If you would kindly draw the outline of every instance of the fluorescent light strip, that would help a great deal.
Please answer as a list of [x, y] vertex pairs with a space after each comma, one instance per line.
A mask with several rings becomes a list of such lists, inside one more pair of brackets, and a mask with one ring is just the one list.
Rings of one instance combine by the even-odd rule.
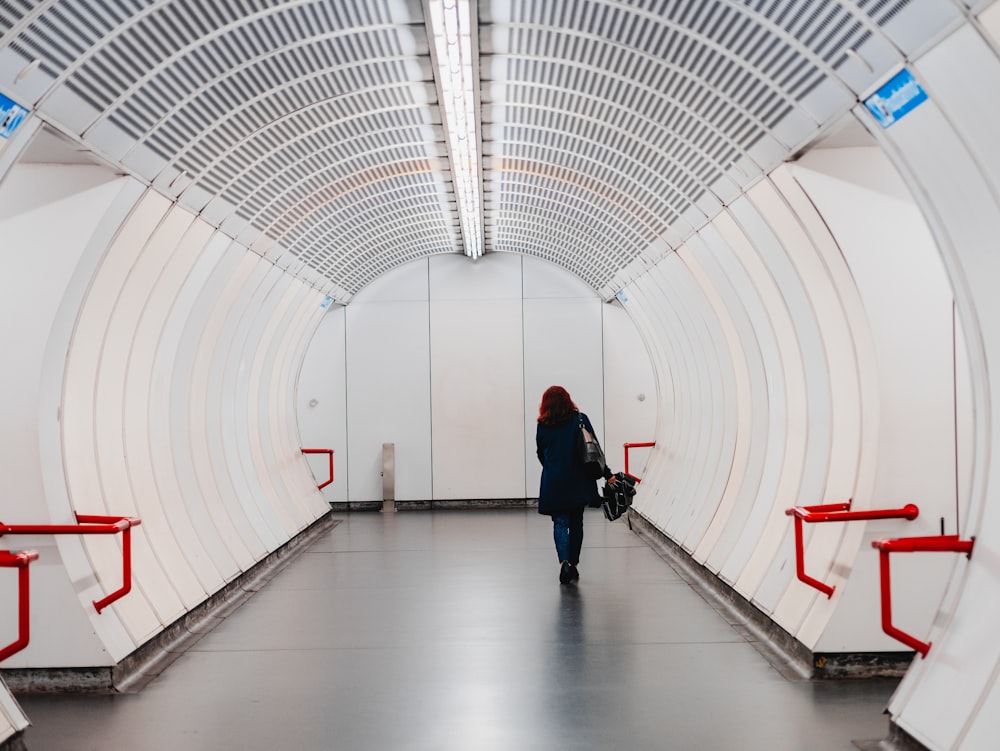
[[477, 259], [483, 252], [482, 208], [479, 147], [474, 92], [474, 62], [472, 58], [472, 33], [469, 0], [429, 0], [431, 29], [436, 51], [445, 127], [449, 141], [449, 153], [466, 255]]

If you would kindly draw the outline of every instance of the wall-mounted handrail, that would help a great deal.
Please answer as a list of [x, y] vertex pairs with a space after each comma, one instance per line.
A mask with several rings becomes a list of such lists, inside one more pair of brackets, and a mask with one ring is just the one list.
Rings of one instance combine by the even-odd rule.
[[87, 515], [75, 514], [78, 524], [72, 525], [9, 525], [0, 523], [0, 536], [7, 534], [122, 534], [123, 574], [123, 583], [120, 588], [101, 599], [93, 602], [98, 614], [106, 607], [130, 592], [132, 585], [131, 528], [141, 524], [141, 519], [134, 517]]
[[799, 506], [786, 509], [785, 514], [794, 517], [794, 523], [797, 579], [824, 593], [829, 599], [836, 589], [806, 574], [804, 560], [803, 522], [808, 523], [839, 522], [897, 518], [912, 520], [918, 517], [919, 511], [918, 507], [912, 503], [897, 509], [873, 509], [850, 511], [853, 499], [845, 503], [840, 503], [809, 506]]
[[880, 578], [882, 621], [882, 628], [885, 633], [912, 648], [925, 657], [931, 646], [931, 642], [923, 642], [895, 627], [892, 623], [891, 596], [891, 582], [889, 556], [891, 552], [954, 552], [963, 553], [970, 558], [975, 539], [961, 540], [958, 535], [941, 535], [936, 536], [889, 539], [880, 539], [872, 542], [872, 547], [878, 549], [880, 554]]
[[316, 487], [320, 490], [333, 482], [334, 478], [334, 449], [316, 448], [302, 448], [301, 451], [304, 454], [328, 454], [329, 462], [329, 479]]
[[27, 550], [16, 552], [5, 550], [0, 550], [0, 567], [18, 567], [18, 637], [15, 641], [0, 649], [0, 662], [8, 657], [23, 649], [28, 645], [30, 636], [29, 621], [30, 604], [29, 599], [29, 565], [31, 561], [36, 560], [40, 556], [36, 550]]
[[633, 475], [629, 471], [629, 448], [638, 448], [651, 447], [655, 446], [655, 441], [653, 442], [625, 443], [624, 446], [624, 474], [631, 478], [637, 482], [641, 482], [641, 479]]

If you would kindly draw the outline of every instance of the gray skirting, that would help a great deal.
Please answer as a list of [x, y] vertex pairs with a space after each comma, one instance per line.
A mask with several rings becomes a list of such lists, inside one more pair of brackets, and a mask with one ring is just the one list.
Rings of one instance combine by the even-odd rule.
[[[537, 507], [537, 498], [523, 498], [521, 499], [467, 499], [445, 500], [397, 500], [393, 502], [396, 511], [453, 510], [488, 509], [521, 509]], [[375, 511], [381, 511], [383, 506], [382, 501], [358, 501], [354, 502], [330, 502], [331, 507], [334, 512]]]

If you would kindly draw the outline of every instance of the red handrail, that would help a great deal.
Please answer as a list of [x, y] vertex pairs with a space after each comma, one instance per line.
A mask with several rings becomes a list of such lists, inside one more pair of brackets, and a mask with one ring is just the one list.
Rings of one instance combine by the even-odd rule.
[[880, 539], [872, 542], [872, 546], [880, 551], [880, 581], [883, 631], [888, 635], [902, 642], [915, 650], [925, 657], [931, 646], [931, 642], [923, 642], [895, 627], [892, 623], [891, 600], [891, 582], [889, 556], [891, 552], [959, 552], [971, 557], [974, 539], [960, 540], [958, 535], [943, 535], [937, 536], [890, 539]]
[[304, 454], [319, 454], [326, 453], [329, 457], [329, 479], [316, 487], [320, 490], [333, 482], [334, 478], [334, 450], [330, 449], [310, 448], [302, 448], [301, 451]]
[[141, 524], [141, 520], [135, 517], [84, 515], [75, 514], [78, 524], [74, 525], [9, 525], [0, 523], [0, 535], [9, 534], [111, 534], [122, 533], [123, 569], [123, 583], [121, 587], [103, 598], [93, 602], [98, 614], [106, 607], [130, 592], [132, 585], [131, 544], [131, 528]]
[[18, 638], [10, 644], [0, 649], [0, 662], [8, 657], [23, 649], [28, 645], [30, 636], [29, 621], [29, 565], [31, 561], [38, 559], [39, 555], [36, 550], [27, 550], [14, 553], [8, 550], [0, 550], [0, 567], [15, 567], [19, 568], [18, 577]]
[[637, 482], [641, 482], [641, 479], [633, 475], [629, 471], [629, 448], [650, 447], [655, 446], [655, 441], [653, 442], [625, 443], [624, 446], [624, 474], [631, 478]]
[[812, 506], [800, 506], [786, 509], [785, 514], [794, 517], [794, 523], [796, 554], [796, 573], [799, 580], [826, 594], [829, 599], [836, 589], [816, 579], [805, 573], [803, 532], [802, 523], [842, 522], [851, 521], [895, 518], [916, 519], [919, 513], [918, 507], [912, 503], [898, 509], [875, 509], [850, 511], [853, 499], [847, 502]]

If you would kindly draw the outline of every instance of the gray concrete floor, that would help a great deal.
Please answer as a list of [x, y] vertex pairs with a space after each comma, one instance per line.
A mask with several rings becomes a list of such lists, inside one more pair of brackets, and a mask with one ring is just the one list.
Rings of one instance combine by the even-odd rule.
[[349, 513], [262, 589], [138, 693], [109, 696], [24, 696], [19, 699], [32, 722], [23, 739], [29, 751], [329, 750], [523, 751], [675, 749], [679, 751], [857, 751], [854, 742], [883, 738], [889, 729], [883, 710], [895, 682], [814, 682], [788, 679], [620, 520], [610, 525], [597, 510], [588, 513], [579, 585], [560, 586], [549, 520], [533, 510]]

